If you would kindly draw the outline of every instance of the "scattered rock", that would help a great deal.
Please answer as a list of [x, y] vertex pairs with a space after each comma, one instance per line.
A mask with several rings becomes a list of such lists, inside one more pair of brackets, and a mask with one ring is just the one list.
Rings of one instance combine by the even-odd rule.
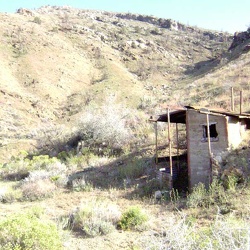
[[155, 191], [155, 195], [154, 196], [156, 201], [160, 201], [162, 198], [162, 192], [160, 190], [156, 190], [158, 191]]

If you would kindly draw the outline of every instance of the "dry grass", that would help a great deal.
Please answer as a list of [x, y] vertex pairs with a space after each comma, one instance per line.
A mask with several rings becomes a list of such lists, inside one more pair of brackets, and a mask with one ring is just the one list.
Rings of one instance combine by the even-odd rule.
[[[93, 247], [100, 249], [120, 249], [123, 247], [130, 249], [165, 249], [169, 244], [176, 249], [182, 248], [191, 249], [195, 246], [199, 249], [216, 249], [217, 243], [221, 246], [219, 249], [232, 245], [231, 249], [236, 249], [239, 245], [243, 250], [246, 245], [247, 229], [250, 212], [249, 186], [241, 186], [231, 193], [226, 194], [230, 204], [219, 205], [211, 203], [209, 207], [198, 207], [186, 209], [183, 205], [183, 199], [172, 201], [163, 201], [159, 205], [152, 199], [146, 198], [142, 199], [131, 195], [133, 188], [123, 190], [113, 189], [106, 190], [94, 189], [90, 192], [67, 192], [57, 189], [54, 196], [45, 199], [19, 203], [19, 202], [0, 204], [1, 209], [4, 209], [5, 213], [12, 213], [20, 209], [24, 211], [31, 206], [39, 206], [44, 208], [47, 215], [51, 220], [56, 220], [60, 229], [65, 226], [74, 230], [68, 233], [64, 241], [65, 249], [82, 249], [81, 246], [84, 245], [85, 249], [93, 249]], [[148, 217], [148, 221], [146, 227], [141, 228], [139, 234], [135, 231], [124, 232], [116, 229], [117, 223], [121, 217], [121, 214], [127, 211], [131, 206], [141, 207]], [[48, 182], [43, 183], [39, 182], [41, 184], [40, 189], [47, 190]]]

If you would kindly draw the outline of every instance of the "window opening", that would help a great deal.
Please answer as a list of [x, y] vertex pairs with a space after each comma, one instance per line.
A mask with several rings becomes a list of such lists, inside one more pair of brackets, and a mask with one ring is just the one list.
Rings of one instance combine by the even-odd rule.
[[[218, 141], [218, 134], [216, 128], [216, 124], [211, 124], [210, 126], [209, 124], [210, 137], [210, 141]], [[206, 125], [202, 125], [203, 129], [203, 136], [202, 141], [207, 141], [208, 139], [208, 126]]]

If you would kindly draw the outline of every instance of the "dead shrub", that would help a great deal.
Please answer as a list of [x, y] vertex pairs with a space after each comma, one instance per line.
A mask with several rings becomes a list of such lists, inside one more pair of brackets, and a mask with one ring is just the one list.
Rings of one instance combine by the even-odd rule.
[[27, 182], [22, 184], [20, 188], [21, 188], [23, 196], [24, 199], [31, 200], [31, 201], [40, 199], [48, 197], [52, 195], [56, 188], [56, 184], [47, 179], [41, 179], [34, 182]]
[[81, 119], [80, 126], [83, 140], [87, 146], [94, 146], [114, 148], [118, 149], [128, 144], [131, 140], [132, 132], [127, 122], [129, 114], [129, 110], [121, 105], [116, 103], [116, 100], [111, 95], [101, 107], [97, 108], [93, 106], [88, 109]]

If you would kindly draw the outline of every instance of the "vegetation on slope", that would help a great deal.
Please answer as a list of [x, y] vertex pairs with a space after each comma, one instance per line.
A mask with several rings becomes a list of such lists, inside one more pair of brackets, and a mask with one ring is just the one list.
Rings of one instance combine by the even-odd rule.
[[[86, 151], [83, 156], [60, 154], [61, 159], [44, 156], [33, 156], [32, 158], [23, 152], [18, 158], [7, 164], [1, 165], [0, 224], [4, 229], [0, 234], [0, 245], [4, 250], [14, 246], [18, 247], [29, 246], [33, 249], [48, 249], [41, 244], [45, 244], [43, 238], [50, 234], [50, 240], [55, 245], [53, 249], [61, 249], [61, 244], [66, 249], [81, 249], [82, 244], [87, 250], [95, 247], [99, 249], [161, 249], [165, 248], [178, 249], [226, 249], [248, 249], [249, 239], [249, 177], [232, 173], [223, 179], [215, 179], [208, 190], [200, 183], [190, 194], [182, 193], [177, 190], [164, 191], [161, 200], [155, 200], [154, 191], [161, 188], [152, 171], [151, 162], [145, 157], [135, 158], [130, 155], [126, 157], [101, 157], [92, 153], [87, 156]], [[20, 220], [25, 227], [26, 231], [20, 231], [20, 224], [18, 230], [15, 226]], [[44, 215], [36, 212], [38, 208], [44, 209]], [[34, 213], [29, 211], [31, 205], [35, 207]], [[43, 225], [45, 217], [47, 228], [38, 225]], [[29, 176], [22, 174], [29, 171]], [[232, 154], [228, 159], [236, 157]], [[245, 165], [245, 172], [249, 168]], [[17, 215], [8, 215], [17, 213], [19, 211]]]
[[[248, 35], [239, 43], [238, 35], [234, 37], [233, 46], [228, 50], [233, 38], [230, 34], [205, 30], [181, 24], [172, 20], [140, 15], [79, 10], [68, 7], [56, 7], [48, 6], [32, 11], [21, 11], [17, 14], [0, 14], [1, 24], [0, 67], [0, 102], [2, 107], [0, 111], [0, 156], [1, 160], [0, 169], [0, 246], [4, 249], [50, 249], [99, 249], [249, 249], [249, 142], [242, 145], [243, 150], [234, 150], [223, 162], [223, 175], [211, 184], [207, 191], [201, 183], [190, 194], [176, 189], [166, 191], [162, 188], [152, 167], [153, 144], [154, 136], [151, 125], [147, 122], [150, 115], [160, 112], [161, 105], [172, 106], [190, 104], [229, 108], [229, 88], [234, 87], [236, 93], [243, 88], [245, 101], [249, 93], [248, 75], [249, 70]], [[29, 211], [31, 205], [43, 209], [44, 213]], [[161, 199], [154, 199], [155, 191], [161, 192]], [[165, 129], [161, 128], [159, 132], [165, 135]], [[236, 110], [239, 101], [236, 97]], [[250, 108], [245, 104], [244, 111]]]
[[[2, 73], [0, 77], [1, 85], [0, 99], [2, 107], [0, 124], [2, 128], [0, 136], [1, 150], [5, 156], [17, 153], [21, 148], [39, 150], [39, 142], [45, 133], [51, 133], [51, 127], [60, 133], [62, 129], [64, 136], [72, 137], [70, 133], [77, 124], [79, 117], [83, 115], [86, 106], [95, 103], [101, 106], [110, 94], [116, 94], [118, 103], [121, 102], [132, 109], [131, 113], [137, 113], [138, 108], [143, 109], [146, 118], [153, 111], [157, 104], [166, 103], [174, 105], [188, 103], [190, 99], [187, 91], [183, 92], [184, 87], [200, 74], [199, 69], [208, 63], [210, 69], [210, 61], [219, 56], [228, 48], [232, 40], [232, 36], [226, 33], [209, 31], [187, 26], [174, 21], [145, 16], [81, 10], [65, 7], [46, 6], [31, 12], [20, 11], [15, 14], [1, 14], [0, 51]], [[186, 81], [185, 86], [181, 82]]]

